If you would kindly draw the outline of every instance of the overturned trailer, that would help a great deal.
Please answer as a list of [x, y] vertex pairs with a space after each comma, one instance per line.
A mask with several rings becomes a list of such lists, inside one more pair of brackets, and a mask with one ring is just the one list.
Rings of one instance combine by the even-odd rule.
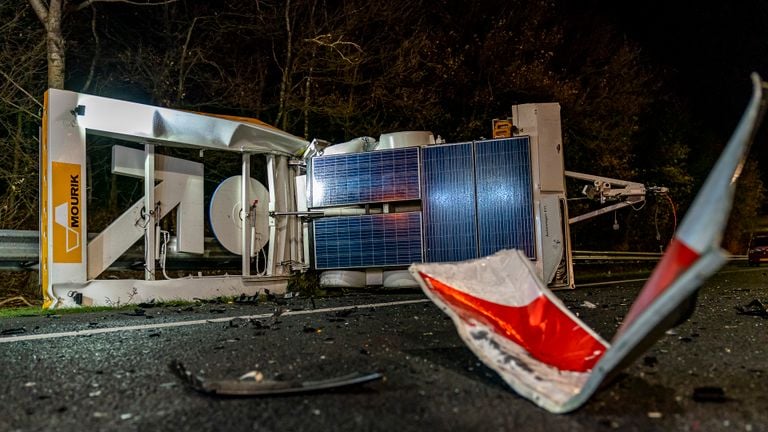
[[[565, 186], [565, 176], [591, 182], [592, 194], [612, 210], [644, 200], [644, 185], [564, 171], [559, 104], [553, 103], [513, 105], [510, 136], [449, 144], [425, 131], [385, 133], [378, 140], [365, 137], [334, 145], [315, 140], [311, 143], [253, 119], [193, 113], [61, 90], [47, 91], [41, 141], [40, 213], [41, 281], [46, 307], [86, 305], [117, 305], [155, 300], [170, 300], [285, 291], [289, 275], [312, 268], [320, 271], [322, 285], [349, 287], [417, 287], [417, 283], [405, 269], [412, 263], [456, 262], [490, 255], [505, 248], [522, 250], [544, 283], [557, 288], [574, 288], [569, 225], [593, 215], [569, 218]], [[143, 180], [144, 195], [100, 233], [88, 233], [86, 190], [89, 135], [106, 136], [127, 142], [112, 146], [111, 173]], [[169, 252], [206, 256], [204, 234], [206, 223], [222, 248], [242, 258], [239, 274], [169, 278], [164, 261]], [[204, 163], [158, 154], [156, 148], [167, 146], [240, 153], [243, 168], [220, 184], [207, 204], [203, 199]], [[143, 238], [143, 279], [106, 279], [103, 272]], [[266, 157], [267, 186], [251, 178], [251, 157]], [[160, 219], [175, 214], [172, 233], [160, 229]]]

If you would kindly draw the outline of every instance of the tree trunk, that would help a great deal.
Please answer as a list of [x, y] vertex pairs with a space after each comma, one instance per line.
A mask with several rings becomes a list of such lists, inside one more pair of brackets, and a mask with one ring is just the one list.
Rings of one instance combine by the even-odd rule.
[[47, 33], [48, 79], [48, 84], [49, 88], [64, 89], [65, 60], [65, 42], [63, 37], [61, 28], [62, 20], [62, 0], [51, 0], [48, 10], [48, 18], [46, 27]]
[[284, 17], [286, 29], [286, 53], [285, 64], [282, 72], [282, 76], [280, 90], [278, 114], [277, 113], [276, 125], [286, 131], [288, 125], [287, 102], [289, 89], [291, 85], [292, 59], [292, 52], [293, 48], [292, 43], [293, 34], [291, 25], [290, 14], [291, 0], [286, 1]]
[[310, 110], [312, 85], [313, 76], [314, 64], [317, 48], [313, 46], [311, 57], [309, 63], [310, 64], [306, 79], [305, 94], [303, 111], [304, 119], [304, 134], [303, 136], [307, 139], [309, 139]]
[[48, 88], [64, 89], [65, 64], [65, 43], [62, 32], [62, 18], [63, 0], [50, 0], [49, 4], [46, 6], [42, 0], [28, 0], [31, 6], [46, 30], [46, 40], [48, 71]]

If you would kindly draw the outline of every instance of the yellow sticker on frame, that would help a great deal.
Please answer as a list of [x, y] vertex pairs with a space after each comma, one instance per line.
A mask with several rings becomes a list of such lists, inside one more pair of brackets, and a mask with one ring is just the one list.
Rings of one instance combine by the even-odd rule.
[[53, 263], [81, 263], [83, 242], [82, 229], [84, 223], [83, 214], [81, 165], [77, 164], [58, 162], [52, 162], [52, 200], [53, 222], [52, 232], [53, 244]]

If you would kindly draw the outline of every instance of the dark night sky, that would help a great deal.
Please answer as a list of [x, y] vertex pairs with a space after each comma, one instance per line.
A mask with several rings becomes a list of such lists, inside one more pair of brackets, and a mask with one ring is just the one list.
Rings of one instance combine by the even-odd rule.
[[[664, 71], [667, 92], [677, 94], [686, 104], [686, 109], [697, 122], [702, 134], [711, 138], [711, 145], [724, 145], [732, 132], [745, 107], [751, 92], [750, 72], [758, 72], [764, 80], [768, 79], [768, 2], [757, 0], [746, 0], [735, 2], [715, 2], [648, 0], [630, 0], [620, 1], [592, 0], [588, 6], [594, 13], [605, 15], [630, 40], [640, 44], [644, 59]], [[768, 185], [768, 127], [762, 126], [752, 147], [751, 158], [758, 161], [763, 182]], [[702, 168], [710, 165], [717, 153], [716, 149], [696, 148], [704, 144], [692, 137], [691, 148], [693, 158], [704, 157], [699, 163]]]
[[768, 3], [757, 0], [750, 0], [709, 4], [705, 2], [649, 0], [645, 1], [630, 0], [619, 2], [598, 2], [626, 33], [627, 37], [638, 42], [647, 56], [661, 67], [673, 72], [673, 88], [689, 100], [696, 115], [708, 122], [714, 122], [713, 126], [721, 132], [728, 133], [740, 114], [748, 98], [751, 86], [749, 79], [750, 72], [756, 71], [768, 79]]

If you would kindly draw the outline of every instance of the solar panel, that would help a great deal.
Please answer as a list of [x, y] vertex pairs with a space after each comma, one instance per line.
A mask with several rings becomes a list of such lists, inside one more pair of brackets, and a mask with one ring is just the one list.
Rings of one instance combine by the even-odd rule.
[[536, 259], [534, 218], [532, 194], [532, 180], [530, 154], [530, 144], [528, 136], [515, 138], [481, 141], [475, 142], [475, 162], [479, 251], [480, 256], [486, 256], [503, 249], [513, 248], [523, 250], [530, 259]]
[[422, 148], [423, 191], [422, 203], [424, 223], [425, 261], [434, 262], [460, 261], [477, 257], [477, 234], [473, 164], [474, 166], [472, 142], [450, 145], [432, 146]]
[[406, 213], [394, 213], [320, 218], [313, 221], [315, 269], [354, 268], [400, 266], [422, 261], [421, 220], [421, 212], [408, 212]]
[[419, 181], [419, 149], [414, 147], [318, 157], [311, 159], [310, 174], [310, 207], [322, 207], [413, 200], [421, 199]]

